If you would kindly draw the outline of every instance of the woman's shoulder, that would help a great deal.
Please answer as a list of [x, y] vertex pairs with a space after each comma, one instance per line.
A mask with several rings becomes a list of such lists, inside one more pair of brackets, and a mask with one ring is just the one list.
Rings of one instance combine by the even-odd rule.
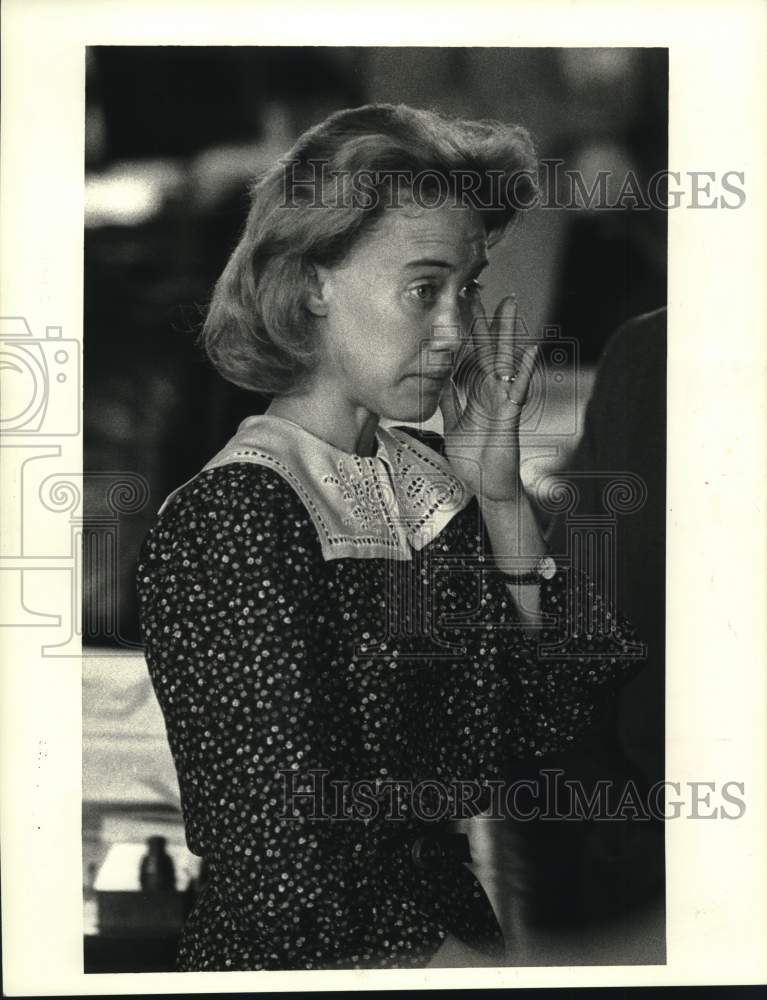
[[239, 508], [253, 516], [257, 512], [265, 516], [273, 509], [281, 511], [298, 511], [303, 509], [300, 499], [290, 483], [273, 467], [259, 463], [244, 461], [233, 461], [213, 467], [204, 469], [174, 492], [162, 515], [173, 512], [178, 516], [181, 511], [187, 512], [195, 508], [202, 508], [207, 512], [218, 509], [230, 510]]
[[258, 547], [261, 552], [304, 552], [309, 559], [318, 548], [316, 531], [308, 511], [291, 485], [275, 470], [264, 465], [248, 462], [233, 462], [204, 470], [175, 491], [163, 506], [141, 549], [144, 554], [150, 549], [162, 557], [174, 551], [192, 548], [201, 553], [220, 550], [230, 545], [237, 547]]

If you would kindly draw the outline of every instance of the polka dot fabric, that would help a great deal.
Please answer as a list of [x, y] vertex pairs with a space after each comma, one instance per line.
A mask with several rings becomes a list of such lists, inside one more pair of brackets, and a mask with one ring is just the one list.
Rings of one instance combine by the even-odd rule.
[[[579, 636], [567, 629], [566, 602], [574, 587], [600, 605], [587, 578], [560, 571], [541, 588], [543, 610], [553, 617], [545, 630], [523, 629], [493, 559], [475, 500], [409, 561], [381, 558], [324, 560], [314, 525], [298, 495], [278, 472], [262, 465], [235, 462], [205, 471], [178, 493], [144, 540], [137, 577], [147, 664], [165, 720], [178, 776], [189, 848], [206, 859], [210, 875], [184, 931], [179, 956], [180, 970], [227, 970], [425, 967], [448, 932], [491, 954], [503, 954], [502, 936], [488, 899], [468, 867], [449, 855], [427, 869], [414, 862], [411, 844], [428, 826], [435, 782], [450, 796], [460, 780], [483, 786], [500, 778], [509, 760], [541, 756], [568, 746], [587, 730], [606, 700], [637, 662], [623, 655], [631, 636], [626, 623], [614, 617], [608, 634]], [[419, 804], [391, 791], [421, 784]], [[367, 808], [348, 807], [350, 788], [364, 792]]]

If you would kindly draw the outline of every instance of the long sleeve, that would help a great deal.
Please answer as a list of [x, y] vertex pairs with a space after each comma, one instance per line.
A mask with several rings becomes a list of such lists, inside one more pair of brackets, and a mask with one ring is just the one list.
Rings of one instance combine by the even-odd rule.
[[[319, 552], [309, 515], [277, 474], [259, 467], [234, 466], [204, 476], [169, 508], [142, 553], [139, 578], [146, 655], [177, 768], [190, 847], [208, 859], [226, 908], [243, 934], [261, 941], [267, 968], [310, 966], [328, 953], [329, 936], [353, 942], [361, 921], [356, 908], [374, 838], [361, 822], [322, 819], [334, 806], [321, 791], [320, 772], [339, 773], [334, 734], [348, 721], [338, 717], [331, 687], [319, 672], [311, 654], [326, 627], [327, 605], [316, 592]], [[286, 780], [294, 791], [316, 792], [286, 800]]]
[[646, 649], [638, 639], [631, 623], [609, 604], [591, 578], [573, 567], [559, 568], [554, 577], [541, 584], [541, 608], [543, 619], [540, 627], [521, 635], [514, 665], [520, 684], [520, 711], [518, 717], [519, 756], [539, 757], [568, 748], [587, 735], [609, 708], [619, 688], [645, 665]]
[[[455, 517], [436, 542], [437, 556], [444, 551], [450, 583], [444, 594], [446, 606], [440, 612], [464, 621], [450, 632], [450, 638], [459, 645], [470, 633], [487, 634], [488, 640], [480, 645], [482, 655], [468, 675], [454, 670], [455, 679], [450, 682], [461, 688], [463, 701], [473, 712], [479, 682], [486, 698], [504, 706], [500, 713], [498, 746], [510, 758], [542, 757], [569, 748], [590, 733], [620, 689], [646, 663], [646, 650], [630, 622], [609, 602], [593, 579], [570, 561], [563, 561], [552, 579], [542, 581], [540, 590], [541, 624], [533, 629], [519, 621], [501, 571], [493, 565], [492, 548], [476, 499]], [[403, 428], [439, 453], [444, 453], [444, 440], [440, 435]], [[467, 732], [471, 730], [471, 717], [462, 720]]]
[[[490, 782], [501, 778], [509, 761], [538, 758], [561, 752], [589, 736], [603, 720], [620, 687], [645, 665], [644, 648], [630, 623], [606, 600], [589, 576], [564, 563], [540, 589], [541, 621], [534, 627], [520, 619], [501, 570], [495, 565], [476, 501], [472, 501], [437, 538], [431, 560], [436, 584], [433, 620], [442, 639], [457, 651], [456, 658], [434, 668], [434, 687], [441, 692], [430, 711], [441, 713], [453, 736], [445, 739], [439, 773]], [[489, 738], [481, 741], [477, 734], [486, 732]]]

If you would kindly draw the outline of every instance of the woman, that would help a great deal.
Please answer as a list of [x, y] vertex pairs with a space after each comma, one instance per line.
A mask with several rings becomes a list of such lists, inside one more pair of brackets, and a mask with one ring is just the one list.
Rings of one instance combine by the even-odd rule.
[[[170, 495], [142, 550], [138, 574], [145, 652], [177, 767], [189, 847], [206, 860], [209, 877], [183, 935], [179, 965], [186, 970], [418, 967], [436, 963], [458, 942], [477, 963], [500, 963], [504, 943], [493, 909], [469, 867], [465, 839], [450, 833], [449, 820], [479, 812], [506, 762], [563, 748], [587, 729], [600, 705], [628, 670], [626, 628], [603, 608], [592, 584], [548, 557], [520, 479], [518, 430], [536, 356], [515, 333], [515, 297], [504, 299], [490, 324], [482, 319], [479, 278], [489, 248], [534, 196], [532, 148], [525, 130], [496, 123], [459, 121], [404, 106], [372, 105], [336, 113], [301, 137], [287, 158], [255, 186], [247, 226], [215, 290], [202, 337], [210, 358], [226, 379], [273, 396], [266, 415], [249, 418], [200, 474]], [[611, 622], [602, 633], [564, 611], [575, 598]], [[380, 423], [426, 421], [441, 409], [443, 436]]]

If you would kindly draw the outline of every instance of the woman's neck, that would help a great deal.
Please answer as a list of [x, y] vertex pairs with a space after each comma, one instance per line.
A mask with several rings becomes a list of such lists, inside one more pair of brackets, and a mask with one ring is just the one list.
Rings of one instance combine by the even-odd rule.
[[298, 424], [342, 451], [363, 456], [373, 456], [377, 447], [375, 439], [379, 421], [379, 416], [359, 406], [353, 406], [326, 393], [319, 397], [308, 391], [307, 393], [274, 397], [266, 411], [267, 415], [281, 417]]

